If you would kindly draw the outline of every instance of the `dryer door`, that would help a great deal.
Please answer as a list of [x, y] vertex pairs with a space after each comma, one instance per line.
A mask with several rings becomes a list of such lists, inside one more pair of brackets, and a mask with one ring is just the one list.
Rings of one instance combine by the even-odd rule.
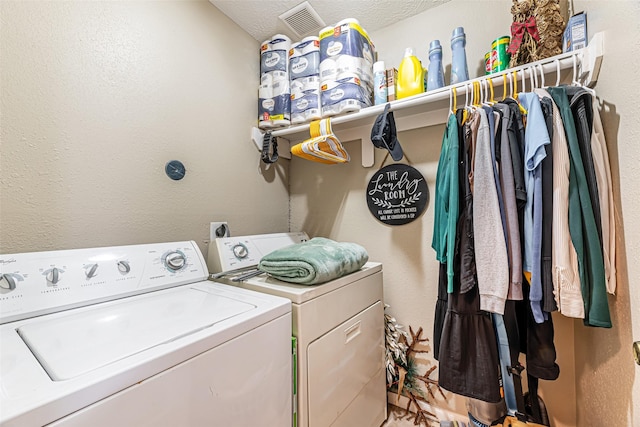
[[381, 421], [375, 424], [379, 414], [384, 414], [386, 410], [386, 386], [384, 376], [384, 309], [381, 301], [374, 304], [318, 339], [308, 346], [308, 390], [309, 426], [361, 426], [379, 425]]

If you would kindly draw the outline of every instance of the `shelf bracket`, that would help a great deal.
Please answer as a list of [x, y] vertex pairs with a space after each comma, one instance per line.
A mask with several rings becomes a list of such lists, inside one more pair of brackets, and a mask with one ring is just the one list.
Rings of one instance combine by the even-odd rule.
[[594, 34], [588, 45], [583, 50], [583, 56], [581, 62], [581, 71], [579, 79], [583, 81], [585, 86], [593, 88], [597, 81], [601, 65], [604, 55], [604, 32], [599, 32]]
[[339, 131], [334, 130], [334, 133], [341, 142], [361, 140], [361, 163], [363, 167], [373, 167], [375, 155], [374, 146], [371, 140], [371, 127], [367, 126], [361, 126], [359, 127], [351, 128]]

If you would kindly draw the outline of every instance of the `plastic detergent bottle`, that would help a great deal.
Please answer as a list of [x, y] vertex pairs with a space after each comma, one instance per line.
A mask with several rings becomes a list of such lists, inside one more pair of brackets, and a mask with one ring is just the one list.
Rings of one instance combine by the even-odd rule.
[[420, 61], [413, 53], [413, 48], [406, 48], [404, 57], [399, 66], [398, 71], [397, 89], [396, 96], [398, 100], [410, 96], [424, 92], [424, 80], [423, 76], [424, 72]]
[[386, 78], [385, 65], [383, 61], [378, 61], [373, 64], [374, 95], [374, 105], [377, 105], [386, 103], [388, 94], [387, 87]]
[[442, 49], [439, 40], [434, 40], [430, 42], [429, 51], [429, 63], [427, 75], [427, 90], [434, 90], [445, 86], [444, 79], [444, 73], [442, 63]]
[[466, 38], [463, 27], [458, 27], [453, 30], [451, 40], [452, 56], [451, 79], [451, 84], [454, 84], [465, 81], [469, 79], [468, 72], [465, 47], [466, 45]]

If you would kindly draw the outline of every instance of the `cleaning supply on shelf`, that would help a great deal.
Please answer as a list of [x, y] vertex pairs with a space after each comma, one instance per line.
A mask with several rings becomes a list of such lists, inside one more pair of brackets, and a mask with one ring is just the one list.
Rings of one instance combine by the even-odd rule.
[[456, 84], [465, 81], [469, 79], [465, 47], [466, 45], [466, 37], [463, 27], [458, 27], [453, 30], [451, 40], [452, 58], [451, 77], [450, 84]]
[[492, 72], [492, 58], [491, 60], [492, 55], [492, 51], [490, 51], [486, 53], [484, 57], [485, 71], [485, 75], [491, 74]]
[[395, 68], [390, 68], [385, 70], [386, 77], [387, 93], [387, 101], [392, 101], [396, 100], [396, 87], [398, 74], [398, 70]]
[[429, 63], [427, 75], [427, 91], [445, 87], [444, 74], [442, 63], [442, 49], [439, 40], [434, 40], [430, 42], [429, 51]]
[[387, 89], [385, 65], [383, 61], [378, 61], [373, 64], [374, 84], [374, 105], [383, 104], [387, 102], [388, 93]]
[[506, 51], [510, 43], [510, 36], [502, 36], [492, 42], [491, 59], [491, 72], [497, 72], [505, 70], [509, 68], [510, 54]]
[[404, 57], [399, 66], [398, 71], [398, 78], [396, 86], [396, 99], [401, 99], [424, 92], [424, 71], [421, 62], [414, 54], [412, 48], [406, 48]]
[[267, 129], [291, 125], [290, 118], [290, 96], [288, 52], [292, 41], [285, 35], [278, 34], [262, 43], [260, 50], [260, 85], [258, 91], [258, 112], [259, 128]]
[[310, 36], [297, 43], [292, 44], [289, 54], [289, 67], [291, 91], [291, 124], [297, 124], [307, 122], [321, 118], [320, 101], [320, 82], [319, 71], [320, 55], [319, 38], [316, 36]]
[[333, 26], [327, 27], [320, 31], [319, 39], [320, 43], [320, 67], [321, 101], [321, 112], [324, 117], [355, 111], [372, 105], [373, 81], [373, 59], [375, 55], [374, 47], [367, 33], [355, 19], [346, 19]]

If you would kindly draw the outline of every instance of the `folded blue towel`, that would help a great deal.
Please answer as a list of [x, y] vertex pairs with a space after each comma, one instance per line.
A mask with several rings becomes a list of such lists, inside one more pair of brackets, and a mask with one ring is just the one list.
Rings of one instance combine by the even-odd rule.
[[259, 269], [280, 280], [299, 284], [310, 285], [324, 283], [359, 270], [368, 260], [368, 254], [363, 247], [354, 243], [338, 242], [325, 238], [317, 237], [305, 242], [288, 246], [274, 251], [264, 256], [258, 265]]

